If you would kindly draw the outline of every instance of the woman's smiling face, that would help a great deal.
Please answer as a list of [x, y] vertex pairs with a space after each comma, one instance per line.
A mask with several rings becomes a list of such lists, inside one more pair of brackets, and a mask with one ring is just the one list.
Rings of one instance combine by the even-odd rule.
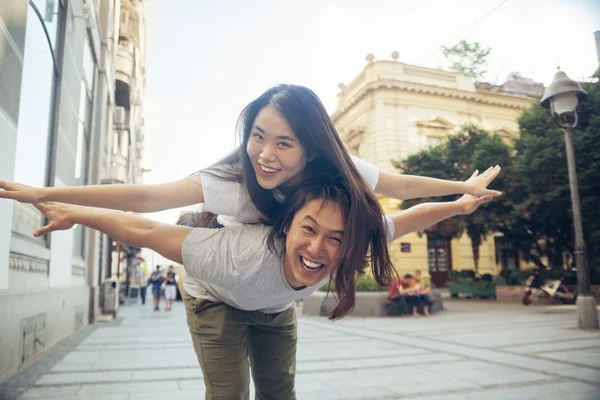
[[267, 104], [257, 115], [252, 126], [246, 149], [249, 158], [255, 173], [258, 184], [265, 189], [273, 189], [283, 184], [291, 183], [301, 176], [307, 162], [306, 152], [286, 120], [275, 107]]

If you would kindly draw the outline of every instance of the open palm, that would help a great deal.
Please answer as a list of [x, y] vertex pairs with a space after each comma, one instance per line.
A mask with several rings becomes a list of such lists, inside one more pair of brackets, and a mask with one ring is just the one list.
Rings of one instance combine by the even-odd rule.
[[[461, 214], [465, 214], [465, 215], [473, 213], [479, 206], [489, 201], [493, 198], [492, 195], [483, 195], [479, 197], [471, 194], [465, 194], [455, 202], [461, 204]], [[487, 182], [486, 186], [500, 173], [499, 167], [492, 167], [487, 170], [481, 176], [477, 170], [476, 170], [466, 182], [467, 183], [483, 184]]]
[[36, 237], [42, 236], [53, 231], [66, 230], [70, 229], [75, 225], [71, 220], [70, 216], [75, 206], [60, 203], [50, 202], [44, 202], [42, 203], [34, 203], [33, 205], [46, 216], [49, 221], [47, 225], [34, 231], [33, 236]]
[[498, 175], [501, 171], [501, 167], [497, 165], [489, 168], [481, 174], [475, 173], [467, 180], [465, 182], [468, 188], [466, 192], [470, 194], [478, 197], [490, 195], [495, 197], [501, 195], [501, 192], [496, 190], [487, 189], [487, 187]]

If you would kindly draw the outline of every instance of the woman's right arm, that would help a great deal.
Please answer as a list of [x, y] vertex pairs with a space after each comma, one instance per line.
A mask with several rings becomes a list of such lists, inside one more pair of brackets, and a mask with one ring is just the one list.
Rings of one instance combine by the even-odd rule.
[[152, 185], [129, 185], [121, 184], [62, 187], [45, 187], [41, 188], [15, 183], [0, 181], [0, 198], [13, 199], [25, 203], [33, 203], [51, 201], [87, 206], [113, 209], [143, 213], [155, 212], [164, 210], [192, 205], [204, 202], [202, 187], [199, 177], [191, 177], [164, 184]]

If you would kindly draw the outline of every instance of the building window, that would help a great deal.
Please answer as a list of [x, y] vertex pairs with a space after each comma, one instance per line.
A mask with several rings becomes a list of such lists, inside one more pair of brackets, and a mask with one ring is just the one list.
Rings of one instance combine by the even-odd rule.
[[452, 269], [451, 264], [450, 240], [442, 238], [438, 238], [428, 237], [428, 267], [432, 282], [438, 287], [442, 287], [446, 286], [448, 280], [449, 272]]
[[[54, 99], [56, 72], [53, 53], [57, 45], [58, 28], [62, 7], [58, 1], [54, 3], [43, 0], [30, 1], [27, 18], [27, 24], [24, 51], [22, 82], [20, 98], [14, 181], [35, 186], [45, 186], [48, 182], [49, 161], [48, 156], [52, 134], [52, 116], [54, 112]], [[33, 230], [42, 226], [44, 220], [42, 215], [30, 205], [15, 203], [13, 215], [13, 231], [30, 237]], [[55, 14], [51, 22], [39, 18], [36, 9], [42, 16]], [[53, 10], [46, 10], [46, 6], [54, 6]], [[45, 242], [44, 238], [36, 239], [41, 243]]]
[[121, 139], [120, 148], [120, 153], [122, 157], [127, 158], [129, 154], [129, 131], [125, 130], [121, 130], [123, 131], [120, 131], [120, 141]]
[[426, 147], [429, 148], [435, 147], [441, 145], [442, 142], [440, 137], [432, 136], [426, 136]]
[[[78, 123], [74, 177], [75, 185], [86, 185], [88, 182], [88, 174], [90, 135], [93, 109], [93, 99], [96, 69], [90, 42], [88, 37], [84, 44], [83, 69], [83, 74], [80, 86], [80, 96], [78, 116]], [[85, 244], [84, 230], [81, 225], [77, 225], [74, 231], [73, 256], [84, 258], [84, 242]]]

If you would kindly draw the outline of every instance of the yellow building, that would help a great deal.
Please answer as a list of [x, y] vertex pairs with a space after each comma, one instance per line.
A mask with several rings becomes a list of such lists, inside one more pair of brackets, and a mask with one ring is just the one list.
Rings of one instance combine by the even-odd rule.
[[[417, 66], [389, 60], [376, 61], [370, 54], [367, 58], [368, 63], [361, 73], [348, 85], [340, 84], [337, 109], [332, 116], [338, 131], [350, 152], [386, 171], [395, 171], [390, 160], [399, 160], [428, 147], [440, 144], [447, 136], [453, 134], [464, 124], [471, 123], [501, 136], [507, 140], [518, 135], [517, 117], [540, 97], [543, 86], [516, 74], [511, 74], [508, 82], [500, 86], [475, 84], [472, 78], [461, 73]], [[433, 282], [439, 286], [445, 286], [450, 270], [474, 269], [470, 239], [465, 236], [450, 241], [442, 238], [433, 238], [413, 233], [390, 245], [391, 255], [399, 274], [411, 273], [415, 270], [429, 271]], [[510, 244], [497, 234], [484, 241], [480, 249], [479, 273], [498, 273], [503, 264], [509, 268], [514, 268], [519, 262], [518, 256]], [[381, 204], [387, 212], [398, 210], [401, 201], [380, 196]]]

